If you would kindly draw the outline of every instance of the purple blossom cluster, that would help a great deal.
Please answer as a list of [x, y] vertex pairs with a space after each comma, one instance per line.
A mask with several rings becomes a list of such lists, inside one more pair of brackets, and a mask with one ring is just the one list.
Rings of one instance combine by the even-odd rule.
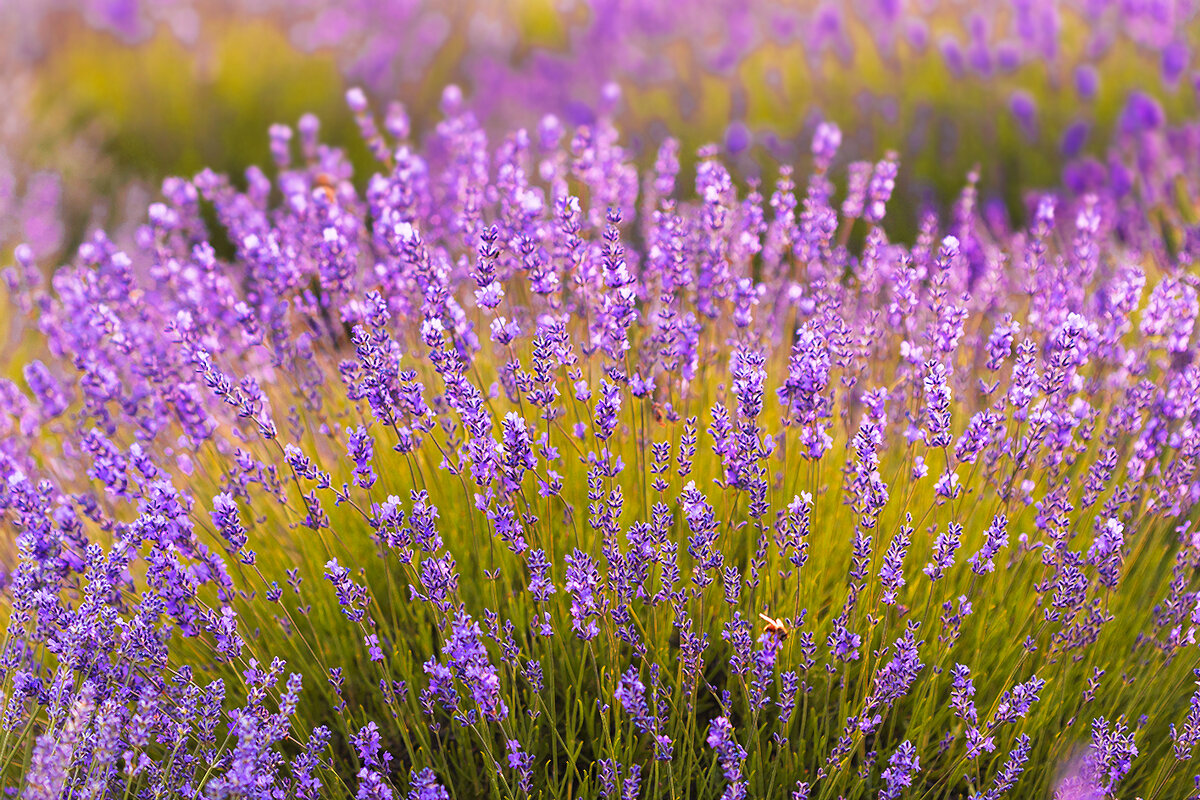
[[26, 797], [659, 797], [1014, 796], [1104, 797], [1191, 793], [1200, 722], [1194, 685], [1200, 620], [1200, 540], [1193, 523], [1200, 492], [1200, 369], [1196, 357], [1198, 128], [1145, 127], [1130, 136], [1127, 181], [1074, 199], [1048, 192], [1030, 198], [1030, 224], [1013, 229], [977, 209], [973, 175], [950, 214], [927, 209], [914, 244], [891, 242], [883, 226], [899, 159], [850, 166], [844, 195], [834, 185], [841, 131], [825, 123], [813, 141], [814, 170], [802, 187], [784, 166], [773, 184], [740, 183], [711, 147], [700, 150], [690, 184], [673, 140], [662, 141], [653, 168], [640, 170], [609, 117], [573, 127], [555, 116], [493, 142], [456, 88], [442, 96], [443, 120], [421, 141], [397, 108], [379, 121], [361, 91], [347, 96], [378, 170], [358, 177], [311, 117], [271, 131], [274, 172], [168, 178], [129, 249], [97, 231], [46, 281], [37, 277], [38, 252], [24, 245], [5, 274], [12, 309], [37, 329], [36, 353], [0, 381], [0, 520], [11, 541], [3, 579], [8, 628], [0, 654], [0, 779]]

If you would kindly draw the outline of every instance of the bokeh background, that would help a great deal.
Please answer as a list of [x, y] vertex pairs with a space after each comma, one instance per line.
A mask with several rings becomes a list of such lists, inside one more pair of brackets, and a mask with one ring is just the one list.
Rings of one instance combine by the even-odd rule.
[[267, 126], [313, 112], [322, 119], [322, 138], [347, 147], [363, 184], [373, 167], [343, 100], [346, 87], [362, 85], [377, 105], [402, 101], [417, 135], [437, 123], [442, 89], [454, 82], [496, 137], [518, 126], [533, 127], [549, 112], [574, 125], [611, 112], [636, 153], [647, 161], [668, 131], [682, 140], [685, 162], [703, 144], [716, 143], [735, 162], [742, 179], [771, 178], [779, 160], [805, 168], [808, 138], [820, 119], [834, 119], [847, 134], [842, 159], [878, 158], [889, 148], [900, 154], [899, 199], [888, 223], [892, 237], [910, 238], [922, 207], [950, 203], [974, 165], [981, 165], [980, 198], [996, 216], [1019, 223], [1031, 189], [1065, 184], [1067, 191], [1084, 191], [1122, 168], [1114, 147], [1122, 135], [1192, 117], [1200, 72], [1190, 45], [1196, 30], [1196, 4], [1187, 0], [860, 0], [842, 3], [779, 0], [379, 0], [2, 0], [0, 15], [0, 256], [24, 239], [43, 257], [67, 252], [95, 225], [118, 230], [138, 220], [164, 175], [191, 175], [205, 166], [237, 176], [249, 165], [269, 163]]

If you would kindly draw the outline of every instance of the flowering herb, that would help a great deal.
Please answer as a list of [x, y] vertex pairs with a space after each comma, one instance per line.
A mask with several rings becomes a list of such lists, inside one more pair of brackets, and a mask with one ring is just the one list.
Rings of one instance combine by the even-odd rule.
[[[900, 159], [839, 163], [840, 129], [819, 125], [808, 179], [783, 168], [773, 188], [742, 183], [710, 147], [690, 175], [673, 140], [641, 171], [607, 111], [577, 126], [556, 117], [493, 141], [456, 88], [442, 95], [443, 118], [417, 143], [402, 109], [377, 119], [365, 92], [347, 96], [378, 170], [360, 177], [310, 118], [269, 132], [276, 171], [171, 179], [129, 240], [96, 232], [45, 282], [28, 247], [6, 275], [14, 315], [36, 322], [33, 355], [0, 384], [0, 520], [12, 546], [3, 577], [9, 631], [0, 652], [0, 782], [32, 797], [714, 797], [1083, 796], [1183, 796], [1193, 790], [1200, 726], [1195, 692], [1200, 544], [1193, 517], [1200, 492], [1200, 380], [1196, 358], [1195, 131], [1165, 131], [1148, 99], [1129, 112], [1115, 170], [1080, 197], [1066, 191], [1034, 199], [1027, 226], [1004, 222], [979, 203], [974, 175], [949, 215], [928, 211], [913, 244], [890, 241], [887, 225]], [[1032, 132], [1049, 110], [1015, 97], [1012, 108]], [[817, 17], [836, 40], [840, 16], [826, 8]]]

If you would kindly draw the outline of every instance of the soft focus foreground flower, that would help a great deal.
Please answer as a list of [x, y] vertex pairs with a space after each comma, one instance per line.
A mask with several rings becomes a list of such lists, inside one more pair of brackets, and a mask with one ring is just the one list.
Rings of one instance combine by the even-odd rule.
[[1192, 792], [1198, 730], [1195, 693], [1200, 556], [1194, 518], [1200, 487], [1200, 368], [1196, 363], [1196, 130], [1166, 128], [1145, 109], [1122, 154], [1128, 177], [1074, 200], [1052, 193], [1032, 198], [1030, 225], [1012, 231], [977, 208], [973, 175], [951, 215], [927, 212], [912, 246], [890, 241], [882, 226], [900, 165], [895, 154], [851, 166], [844, 195], [833, 188], [841, 131], [825, 123], [813, 143], [815, 168], [798, 194], [792, 170], [746, 186], [706, 147], [690, 181], [670, 140], [640, 173], [607, 115], [569, 130], [557, 119], [492, 143], [458, 90], [446, 90], [445, 117], [422, 142], [392, 113], [380, 124], [362, 92], [347, 98], [379, 168], [357, 184], [343, 151], [320, 141], [314, 119], [270, 131], [276, 171], [168, 179], [128, 250], [98, 231], [44, 282], [28, 247], [4, 274], [14, 312], [37, 326], [37, 351], [0, 381], [0, 512], [12, 542], [4, 577], [9, 632], [0, 654], [2, 780], [25, 796], [438, 798], [548, 796], [831, 797], [1121, 795]]

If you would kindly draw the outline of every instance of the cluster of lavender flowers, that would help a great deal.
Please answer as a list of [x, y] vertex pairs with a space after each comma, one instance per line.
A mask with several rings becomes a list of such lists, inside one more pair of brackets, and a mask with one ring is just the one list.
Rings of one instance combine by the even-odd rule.
[[275, 171], [167, 179], [130, 249], [96, 231], [47, 281], [35, 250], [23, 245], [4, 274], [12, 314], [36, 326], [38, 341], [0, 384], [0, 523], [11, 538], [3, 586], [9, 625], [0, 654], [0, 779], [24, 797], [226, 798], [715, 797], [1185, 797], [1200, 794], [1199, 652], [1200, 367], [1196, 358], [1198, 127], [1140, 130], [1126, 155], [1125, 177], [1073, 201], [1052, 193], [1031, 197], [1029, 225], [1012, 230], [979, 212], [973, 176], [948, 214], [928, 211], [912, 246], [889, 241], [883, 227], [899, 161], [839, 163], [840, 129], [821, 124], [804, 184], [784, 165], [771, 185], [740, 184], [709, 147], [686, 174], [677, 142], [663, 140], [653, 167], [640, 172], [608, 117], [571, 129], [554, 116], [493, 143], [453, 86], [442, 95], [443, 121], [420, 143], [398, 105], [378, 118], [357, 89], [347, 96], [379, 171], [356, 182], [343, 151], [321, 141], [314, 117], [269, 131]]

